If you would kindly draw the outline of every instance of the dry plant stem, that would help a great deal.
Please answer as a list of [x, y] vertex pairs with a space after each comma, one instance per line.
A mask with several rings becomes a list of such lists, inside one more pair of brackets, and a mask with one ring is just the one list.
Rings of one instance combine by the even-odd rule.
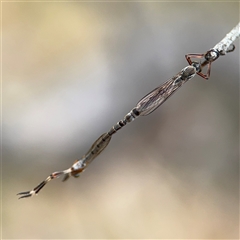
[[240, 34], [240, 22], [239, 22], [236, 27], [233, 28], [220, 42], [213, 47], [213, 49], [219, 52], [223, 55], [227, 53], [230, 47], [237, 38], [239, 38]]
[[[153, 90], [140, 100], [134, 108], [121, 120], [118, 123], [111, 127], [109, 131], [101, 135], [93, 144], [87, 153], [80, 159], [76, 160], [72, 166], [66, 170], [52, 173], [43, 181], [32, 190], [18, 193], [17, 195], [22, 195], [18, 198], [26, 198], [35, 195], [50, 181], [63, 175], [64, 176], [63, 181], [67, 180], [71, 176], [78, 177], [80, 173], [84, 171], [89, 164], [108, 146], [112, 136], [114, 134], [123, 127], [134, 120], [138, 117], [148, 115], [154, 111], [162, 104], [185, 83], [191, 79], [197, 74], [205, 79], [208, 79], [210, 75], [211, 63], [216, 60], [220, 56], [233, 51], [236, 47], [232, 44], [240, 35], [239, 29], [240, 23], [228, 33], [225, 38], [204, 54], [189, 54], [185, 56], [190, 66], [185, 67], [178, 73], [170, 79]], [[207, 72], [205, 75], [202, 71], [203, 67], [207, 67]], [[192, 58], [199, 60], [193, 62]], [[204, 59], [203, 63], [198, 59]]]

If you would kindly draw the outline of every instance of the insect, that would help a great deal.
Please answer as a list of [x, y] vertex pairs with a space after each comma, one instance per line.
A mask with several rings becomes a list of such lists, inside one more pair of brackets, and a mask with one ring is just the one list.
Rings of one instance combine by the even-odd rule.
[[75, 161], [73, 165], [69, 168], [65, 170], [52, 173], [43, 181], [33, 189], [29, 191], [23, 192], [18, 193], [17, 195], [22, 195], [18, 198], [26, 198], [35, 195], [50, 181], [61, 176], [64, 176], [63, 181], [67, 180], [71, 176], [78, 177], [80, 173], [84, 171], [89, 164], [105, 149], [109, 143], [113, 134], [114, 134], [124, 126], [134, 120], [140, 116], [146, 116], [154, 111], [185, 83], [196, 75], [197, 71], [197, 65], [196, 63], [192, 66], [188, 66], [184, 68], [177, 74], [170, 79], [153, 90], [140, 100], [134, 108], [121, 120], [115, 125], [111, 127], [109, 131], [101, 135], [93, 144], [87, 153], [80, 159]]
[[[210, 77], [211, 65], [212, 62], [219, 58], [220, 55], [225, 55], [226, 53], [234, 51], [235, 47], [232, 43], [240, 35], [239, 28], [239, 24], [229, 32], [226, 37], [211, 49], [204, 54], [189, 54], [185, 55], [187, 62], [188, 60], [189, 65], [181, 70], [181, 71], [170, 79], [153, 90], [141, 99], [133, 109], [121, 120], [116, 124], [107, 132], [101, 135], [93, 144], [87, 153], [82, 158], [75, 161], [71, 167], [63, 171], [54, 172], [32, 190], [18, 193], [17, 195], [20, 195], [19, 199], [30, 197], [37, 194], [49, 181], [64, 175], [63, 181], [67, 180], [71, 176], [78, 177], [86, 168], [108, 145], [113, 134], [114, 134], [124, 126], [140, 116], [146, 116], [154, 111], [185, 83], [197, 74], [206, 80]], [[198, 59], [204, 59], [203, 62], [199, 61], [193, 61], [192, 58]], [[205, 74], [201, 70], [207, 65], [207, 70]]]

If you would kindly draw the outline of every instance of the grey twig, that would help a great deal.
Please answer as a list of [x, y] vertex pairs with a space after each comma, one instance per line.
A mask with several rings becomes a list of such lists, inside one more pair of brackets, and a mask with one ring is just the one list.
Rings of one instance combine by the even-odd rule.
[[225, 54], [229, 51], [230, 46], [232, 46], [234, 41], [238, 38], [239, 38], [240, 34], [240, 23], [238, 23], [238, 25], [231, 30], [220, 42], [212, 48], [224, 55]]

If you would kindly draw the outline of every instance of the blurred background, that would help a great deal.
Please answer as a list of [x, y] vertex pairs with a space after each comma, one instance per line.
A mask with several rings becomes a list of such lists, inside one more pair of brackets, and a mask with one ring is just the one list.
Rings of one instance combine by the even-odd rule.
[[109, 145], [78, 179], [72, 178], [62, 184], [60, 179], [50, 182], [37, 197], [19, 200], [15, 193], [30, 190], [47, 177], [50, 173], [70, 167], [75, 160], [85, 154], [96, 139], [127, 114], [143, 96], [188, 65], [184, 55], [190, 53], [204, 53], [220, 41], [239, 21], [239, 2], [169, 3], [145, 2], [97, 2], [93, 3], [75, 2], [3, 2], [2, 7], [2, 93], [2, 129], [2, 217], [3, 239], [96, 239], [125, 238], [212, 239], [216, 238], [238, 239], [239, 147], [239, 42], [235, 42], [237, 50], [220, 58], [212, 64], [211, 78], [207, 81], [197, 76], [186, 84], [157, 110], [149, 116], [139, 118], [114, 135]]

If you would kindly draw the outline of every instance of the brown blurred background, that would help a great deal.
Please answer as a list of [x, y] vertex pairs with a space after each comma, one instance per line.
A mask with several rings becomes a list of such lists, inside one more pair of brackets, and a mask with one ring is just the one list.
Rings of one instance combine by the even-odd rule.
[[110, 2], [89, 3], [73, 2], [34, 2], [11, 3], [3, 2], [2, 7], [2, 58], [3, 114], [2, 191], [3, 239], [40, 239], [139, 238], [198, 239], [238, 238], [238, 199], [239, 143], [238, 138], [239, 108], [239, 42], [236, 42], [236, 50], [213, 63], [210, 80], [206, 81], [197, 76], [188, 83], [151, 115], [137, 119], [116, 134], [104, 152], [92, 163], [79, 179], [71, 179], [63, 184], [60, 179], [50, 182], [37, 197], [17, 201], [16, 193], [32, 189], [52, 172], [70, 167], [74, 160], [86, 153], [93, 142], [132, 109], [143, 96], [188, 65], [183, 55], [190, 53], [204, 53], [221, 40], [239, 22], [239, 2], [176, 3]]

